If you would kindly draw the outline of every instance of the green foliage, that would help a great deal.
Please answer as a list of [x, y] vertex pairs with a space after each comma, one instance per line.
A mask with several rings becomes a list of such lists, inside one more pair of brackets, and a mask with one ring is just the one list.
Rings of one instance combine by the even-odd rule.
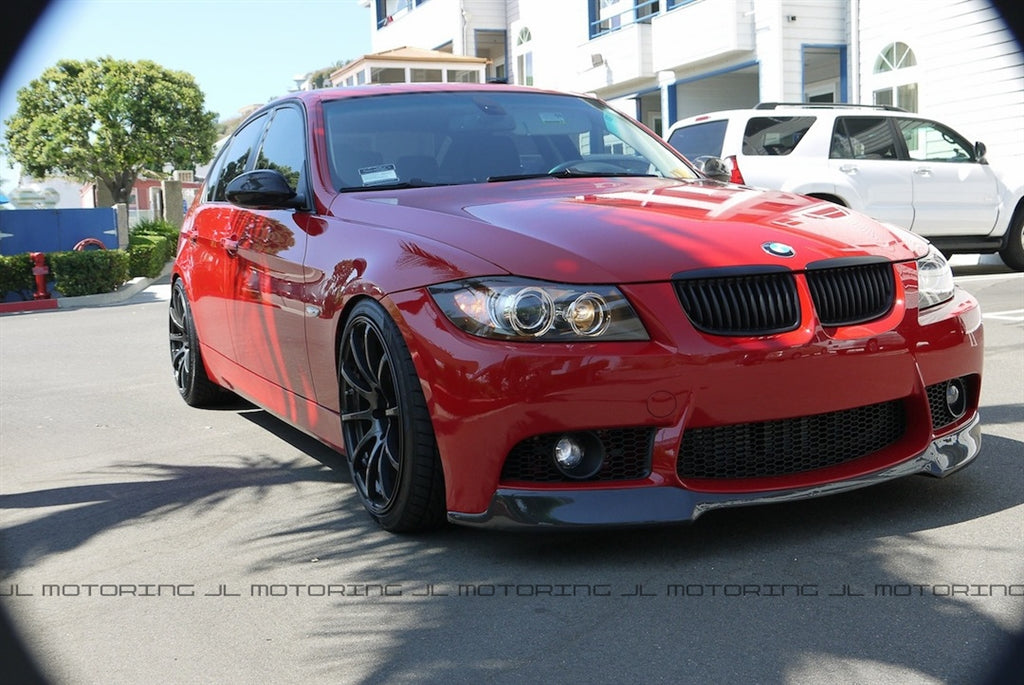
[[129, 269], [131, 277], [143, 276], [149, 278], [154, 278], [158, 276], [167, 262], [173, 258], [177, 245], [179, 229], [169, 222], [162, 220], [145, 220], [133, 227], [129, 235], [128, 251], [130, 259]]
[[28, 253], [5, 256], [0, 254], [0, 300], [4, 299], [8, 293], [17, 292], [24, 299], [29, 299], [34, 291], [34, 276], [32, 272], [33, 263]]
[[129, 236], [129, 242], [134, 236], [151, 235], [157, 235], [165, 237], [172, 245], [176, 246], [180, 229], [170, 222], [161, 219], [153, 220], [148, 219], [138, 222], [131, 230]]
[[55, 288], [64, 296], [78, 296], [112, 292], [127, 281], [129, 277], [129, 254], [124, 250], [85, 250], [49, 253], [47, 257], [55, 283]]
[[160, 274], [167, 261], [167, 239], [157, 236], [144, 237], [144, 241], [128, 247], [129, 262], [129, 273], [131, 278], [138, 277], [155, 278]]
[[216, 136], [216, 113], [204, 111], [204, 97], [191, 74], [166, 69], [149, 60], [133, 62], [106, 57], [96, 60], [62, 60], [17, 92], [18, 110], [6, 122], [4, 150], [12, 160], [21, 164], [25, 174], [40, 178], [59, 173], [82, 181], [94, 180], [108, 188], [115, 202], [127, 202], [137, 175], [144, 168], [161, 169], [168, 164], [183, 170], [210, 161]]

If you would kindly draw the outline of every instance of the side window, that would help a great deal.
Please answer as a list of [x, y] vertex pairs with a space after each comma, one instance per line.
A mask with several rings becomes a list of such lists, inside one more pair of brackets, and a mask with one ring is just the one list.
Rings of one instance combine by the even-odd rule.
[[974, 161], [973, 146], [963, 137], [947, 127], [929, 121], [912, 119], [896, 119], [897, 124], [906, 143], [910, 159], [922, 161], [965, 162]]
[[671, 133], [667, 142], [689, 160], [693, 161], [702, 156], [709, 156], [722, 157], [723, 143], [728, 122], [723, 120], [698, 123], [690, 126], [682, 127]]
[[792, 152], [816, 119], [809, 117], [753, 117], [748, 121], [744, 134], [742, 149], [744, 155], [787, 155]]
[[254, 165], [255, 169], [273, 169], [282, 173], [291, 188], [302, 194], [306, 163], [305, 127], [302, 114], [292, 106], [276, 110]]
[[887, 117], [841, 117], [836, 120], [830, 151], [830, 159], [899, 159], [898, 149], [891, 124]]
[[218, 160], [215, 169], [211, 175], [210, 191], [208, 198], [213, 201], [225, 201], [225, 188], [230, 181], [243, 172], [263, 130], [267, 117], [264, 115], [252, 121], [235, 133], [231, 140], [227, 143], [227, 147]]

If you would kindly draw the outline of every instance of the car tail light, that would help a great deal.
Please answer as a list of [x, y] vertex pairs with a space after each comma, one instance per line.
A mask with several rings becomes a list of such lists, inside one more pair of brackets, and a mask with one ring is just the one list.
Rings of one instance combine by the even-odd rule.
[[731, 169], [730, 183], [741, 184], [745, 184], [745, 181], [739, 168], [737, 157], [734, 155], [725, 157], [725, 160], [729, 165]]

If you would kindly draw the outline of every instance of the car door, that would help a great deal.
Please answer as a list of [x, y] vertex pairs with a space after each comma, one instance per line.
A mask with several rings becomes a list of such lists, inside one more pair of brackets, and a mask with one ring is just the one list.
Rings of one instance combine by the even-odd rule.
[[[234, 284], [230, 315], [230, 322], [236, 357], [241, 365], [270, 382], [306, 397], [313, 397], [305, 344], [303, 295], [306, 278], [303, 266], [307, 234], [304, 228], [311, 219], [310, 213], [300, 209], [238, 209], [239, 217], [234, 262]], [[307, 198], [307, 164], [305, 119], [299, 105], [287, 105], [275, 109], [252, 165], [254, 169], [273, 169], [282, 173], [292, 188]]]
[[191, 261], [188, 271], [190, 275], [189, 288], [193, 314], [200, 339], [205, 346], [228, 358], [234, 358], [234, 345], [229, 319], [229, 304], [234, 296], [236, 271], [232, 249], [237, 242], [239, 233], [240, 209], [227, 202], [224, 190], [229, 181], [247, 169], [268, 117], [262, 116], [247, 123], [228, 140], [211, 168], [203, 197], [184, 232]]
[[913, 184], [910, 171], [900, 160], [900, 151], [895, 128], [886, 116], [845, 116], [836, 118], [829, 155], [829, 167], [837, 173], [836, 177], [847, 186], [841, 190], [841, 195], [855, 194], [861, 202], [856, 208], [874, 218], [908, 229], [914, 225]]
[[914, 211], [913, 231], [928, 236], [969, 235], [986, 235], [993, 230], [998, 216], [998, 181], [990, 165], [980, 163], [971, 144], [963, 137], [948, 127], [928, 120], [895, 118], [895, 122], [906, 145], [908, 159], [900, 164], [908, 168], [913, 185]]

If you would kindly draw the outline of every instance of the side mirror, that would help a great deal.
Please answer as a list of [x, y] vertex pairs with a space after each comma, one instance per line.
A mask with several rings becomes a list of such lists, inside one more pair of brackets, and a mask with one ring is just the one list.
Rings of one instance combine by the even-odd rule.
[[283, 175], [279, 171], [270, 169], [257, 169], [241, 174], [230, 181], [225, 190], [227, 201], [245, 208], [255, 209], [298, 208], [304, 204], [304, 199], [291, 188]]
[[709, 155], [696, 158], [694, 163], [698, 170], [706, 176], [712, 179], [720, 181], [729, 182], [731, 178], [731, 171], [722, 159], [718, 157]]
[[974, 151], [975, 157], [978, 162], [982, 164], [987, 164], [987, 161], [985, 157], [987, 152], [987, 149], [984, 143], [979, 141], [974, 143]]

